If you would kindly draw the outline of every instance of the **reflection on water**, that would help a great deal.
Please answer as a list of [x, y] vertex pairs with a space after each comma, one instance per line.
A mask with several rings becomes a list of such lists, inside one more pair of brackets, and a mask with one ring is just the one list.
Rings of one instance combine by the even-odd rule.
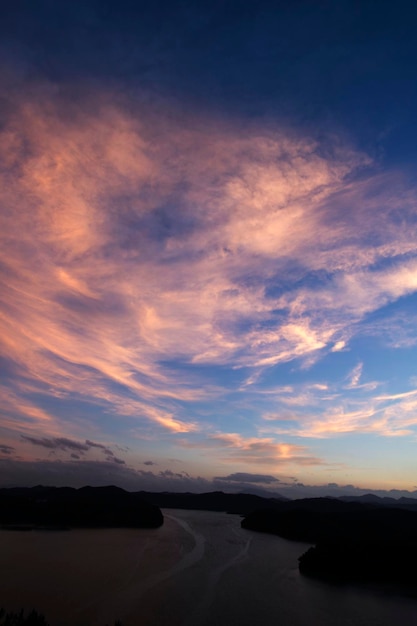
[[45, 613], [52, 626], [104, 626], [119, 618], [125, 626], [252, 626], [256, 624], [292, 626], [391, 626], [398, 623], [402, 626], [416, 626], [417, 601], [373, 590], [349, 587], [335, 587], [299, 576], [297, 558], [305, 549], [306, 545], [240, 529], [240, 517], [220, 513], [170, 510], [165, 512], [165, 525], [159, 529], [73, 530], [69, 532], [37, 532], [19, 533], [0, 530], [0, 604], [11, 610], [35, 608]]

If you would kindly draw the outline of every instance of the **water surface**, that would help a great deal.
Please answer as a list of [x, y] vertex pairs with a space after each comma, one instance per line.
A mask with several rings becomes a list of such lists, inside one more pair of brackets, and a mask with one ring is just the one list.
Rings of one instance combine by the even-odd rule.
[[22, 532], [0, 531], [0, 604], [9, 609], [34, 608], [44, 613], [52, 626], [104, 626], [119, 618], [125, 626], [288, 626], [394, 626], [414, 626], [417, 622], [417, 600], [395, 594], [392, 590], [330, 585], [302, 577], [298, 570], [298, 556], [306, 550], [307, 545], [241, 529], [239, 517], [215, 512], [164, 510], [165, 525], [158, 529], [119, 529], [77, 530], [57, 532]]

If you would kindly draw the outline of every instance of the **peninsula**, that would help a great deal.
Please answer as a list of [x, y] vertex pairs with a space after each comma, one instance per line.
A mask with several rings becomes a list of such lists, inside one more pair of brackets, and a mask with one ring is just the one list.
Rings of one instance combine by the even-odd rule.
[[275, 534], [283, 538], [315, 544], [299, 557], [299, 569], [302, 574], [334, 582], [364, 582], [413, 583], [417, 582], [417, 571], [409, 564], [415, 562], [417, 557], [417, 511], [413, 503], [398, 503], [397, 506], [355, 501], [348, 502], [329, 498], [318, 498], [283, 502], [268, 510], [255, 511], [244, 518], [242, 522], [242, 528]]

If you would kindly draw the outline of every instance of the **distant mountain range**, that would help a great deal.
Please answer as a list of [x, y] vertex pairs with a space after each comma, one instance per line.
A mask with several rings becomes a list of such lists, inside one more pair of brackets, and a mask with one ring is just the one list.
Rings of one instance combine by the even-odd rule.
[[321, 506], [317, 503], [327, 502], [329, 507], [337, 506], [336, 502], [345, 503], [356, 503], [360, 505], [365, 505], [401, 508], [417, 511], [417, 499], [403, 497], [397, 500], [393, 498], [381, 497], [371, 494], [359, 496], [346, 496], [335, 498], [305, 498], [292, 500], [276, 494], [271, 498], [252, 494], [240, 493], [226, 493], [219, 491], [204, 493], [148, 492], [141, 491], [137, 493], [145, 500], [162, 508], [171, 508], [205, 510], [222, 511], [234, 513], [246, 514], [254, 510], [273, 509], [283, 510], [295, 508], [306, 505], [311, 506]]
[[347, 505], [376, 508], [385, 507], [417, 511], [417, 499], [380, 497], [370, 494], [359, 496], [345, 496], [338, 498], [309, 498], [290, 500], [279, 495], [270, 498], [248, 493], [225, 493], [221, 491], [202, 493], [150, 492], [145, 491], [129, 492], [115, 486], [99, 487], [84, 487], [80, 489], [38, 486], [30, 488], [0, 488], [0, 525], [25, 523], [37, 525], [88, 526], [132, 526], [162, 524], [162, 515], [159, 509], [169, 508], [220, 511], [237, 514], [246, 515], [254, 511], [273, 510], [282, 512], [300, 509], [327, 511], [345, 510]]
[[407, 507], [405, 508], [413, 507], [417, 508], [417, 498], [403, 497], [398, 498], [398, 499], [390, 497], [380, 497], [373, 494], [367, 494], [359, 496], [343, 496], [338, 499], [348, 502], [359, 502], [363, 503], [394, 507]]
[[195, 493], [155, 492], [149, 492], [141, 491], [137, 493], [146, 501], [162, 508], [171, 508], [195, 510], [206, 510], [224, 512], [239, 514], [246, 514], [252, 511], [266, 509], [274, 508], [278, 506], [287, 499], [279, 496], [272, 498], [267, 498], [253, 494], [239, 493], [226, 493], [219, 491], [204, 493]]

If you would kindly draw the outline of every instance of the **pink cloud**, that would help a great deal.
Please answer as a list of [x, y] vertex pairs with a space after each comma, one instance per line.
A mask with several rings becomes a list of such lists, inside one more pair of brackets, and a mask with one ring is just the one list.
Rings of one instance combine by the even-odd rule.
[[275, 465], [279, 468], [283, 465], [322, 465], [324, 461], [309, 454], [306, 446], [277, 442], [273, 437], [246, 437], [237, 433], [217, 433], [194, 441], [183, 440], [179, 443], [186, 448], [192, 448], [208, 451], [212, 460], [217, 460], [223, 463], [231, 464], [248, 463], [252, 465]]
[[[60, 114], [58, 106], [47, 99], [41, 104], [18, 103], [2, 134], [0, 186], [3, 211], [0, 218], [2, 276], [0, 329], [2, 354], [18, 369], [21, 383], [13, 383], [14, 411], [25, 421], [42, 429], [45, 421], [64, 429], [63, 420], [42, 408], [41, 394], [63, 400], [69, 393], [104, 410], [147, 422], [173, 433], [197, 432], [199, 424], [182, 413], [179, 404], [218, 398], [225, 390], [208, 385], [194, 370], [188, 377], [163, 363], [178, 359], [190, 366], [203, 364], [262, 369], [298, 358], [310, 363], [327, 351], [346, 348], [357, 324], [367, 313], [417, 289], [416, 264], [400, 255], [415, 251], [416, 225], [397, 223], [392, 216], [395, 194], [384, 194], [389, 187], [402, 188], [397, 178], [374, 177], [357, 183], [352, 180], [354, 172], [370, 163], [367, 157], [345, 146], [324, 157], [314, 141], [275, 129], [248, 127], [196, 119], [188, 129], [163, 115], [142, 111], [136, 117], [102, 97], [93, 114], [78, 108], [71, 117]], [[234, 443], [242, 459], [261, 459], [261, 450], [273, 460], [287, 458], [272, 440]], [[321, 271], [332, 273], [319, 288], [309, 289], [296, 279]], [[266, 284], [278, 275], [279, 295], [267, 291]], [[320, 436], [331, 430], [331, 416], [325, 429], [318, 424], [310, 429]], [[388, 269], [374, 269], [379, 260], [396, 260]], [[414, 200], [411, 193], [405, 200], [405, 214], [410, 213]], [[286, 282], [287, 268], [292, 271], [290, 288]], [[378, 245], [369, 242], [370, 235], [381, 238]], [[343, 423], [359, 425], [354, 415]]]

